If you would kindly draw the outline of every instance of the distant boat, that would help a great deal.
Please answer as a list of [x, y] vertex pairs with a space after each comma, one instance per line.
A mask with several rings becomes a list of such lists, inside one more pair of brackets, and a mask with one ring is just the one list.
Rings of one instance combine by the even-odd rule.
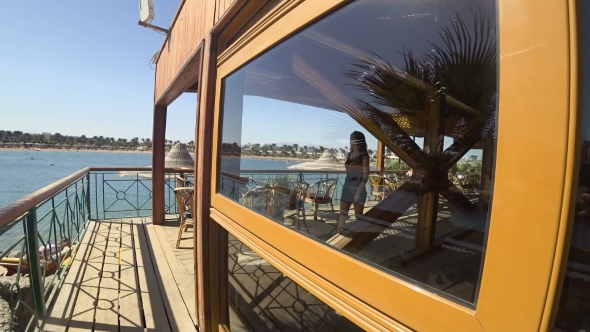
[[41, 151], [41, 149], [40, 148], [36, 148], [33, 150], [37, 151]]

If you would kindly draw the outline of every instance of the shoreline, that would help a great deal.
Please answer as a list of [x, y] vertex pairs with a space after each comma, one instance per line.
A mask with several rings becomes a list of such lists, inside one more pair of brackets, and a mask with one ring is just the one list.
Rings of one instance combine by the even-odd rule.
[[[80, 150], [72, 149], [68, 150], [64, 149], [51, 148], [41, 149], [41, 151], [37, 151], [33, 149], [17, 148], [0, 148], [0, 153], [4, 151], [17, 152], [24, 152], [41, 153], [45, 151], [49, 152], [92, 153], [115, 153], [122, 154], [120, 153], [137, 154], [152, 154], [151, 150], [144, 151], [130, 150], [127, 151], [123, 150], [96, 150], [78, 149]], [[314, 161], [318, 159], [307, 158], [291, 158], [268, 156], [242, 156], [241, 158], [258, 159], [276, 160], [280, 160], [299, 161], [305, 162], [306, 161]], [[223, 156], [226, 158], [240, 158], [235, 156]], [[194, 157], [195, 153], [190, 151], [189, 154]]]
[[[71, 150], [66, 149], [48, 148], [37, 151], [33, 149], [15, 148], [0, 148], [0, 154], [2, 151], [21, 152], [31, 152], [40, 153], [45, 151], [50, 152], [70, 152], [78, 153], [83, 152], [88, 153], [86, 152], [97, 153], [119, 153], [142, 154], [151, 154], [151, 150], [149, 151], [127, 150], [129, 151], [121, 150], [96, 150], [78, 149], [80, 150], [73, 149], [69, 149]], [[191, 154], [195, 154], [192, 151]]]
[[314, 161], [318, 159], [307, 158], [303, 158], [289, 157], [290, 158], [284, 157], [263, 156], [243, 156], [239, 157], [235, 156], [222, 156], [225, 158], [241, 158], [256, 159], [277, 160], [284, 161], [288, 160], [291, 161], [301, 161], [303, 162]]
[[[41, 149], [41, 151], [37, 151], [33, 149], [15, 148], [0, 148], [0, 154], [4, 151], [11, 152], [24, 152], [41, 153], [45, 151], [50, 152], [90, 153], [104, 153], [127, 154], [152, 154], [152, 150], [142, 151], [132, 150], [128, 151], [120, 150], [95, 150], [79, 149], [81, 150], [69, 149], [71, 150], [63, 149], [51, 148]], [[287, 160], [291, 161], [304, 162], [311, 162], [315, 161], [320, 158], [288, 158], [284, 157], [264, 156], [243, 156], [239, 157], [235, 156], [224, 156], [224, 158], [245, 158], [252, 159], [285, 161]], [[195, 152], [188, 152], [194, 159], [195, 155]], [[376, 165], [375, 162], [371, 162], [372, 167]]]

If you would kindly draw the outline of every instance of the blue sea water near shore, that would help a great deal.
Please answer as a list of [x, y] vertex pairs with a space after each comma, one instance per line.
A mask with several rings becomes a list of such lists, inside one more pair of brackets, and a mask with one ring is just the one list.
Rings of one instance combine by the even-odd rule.
[[[0, 151], [0, 209], [12, 202], [36, 191], [83, 168], [91, 166], [151, 166], [151, 153], [119, 153], [91, 151], [35, 151], [31, 150], [15, 151]], [[241, 159], [241, 168], [251, 170], [282, 170], [296, 163], [292, 161], [288, 164], [283, 160], [245, 158]]]
[[[13, 202], [28, 195], [83, 168], [91, 166], [151, 166], [151, 153], [133, 153], [115, 152], [62, 150], [64, 151], [36, 151], [32, 150], [14, 151], [0, 151], [0, 209]], [[288, 164], [283, 160], [244, 158], [240, 160], [240, 169], [257, 170], [285, 170], [289, 166], [297, 163], [292, 161]], [[0, 230], [0, 251], [4, 250], [23, 234], [22, 226], [18, 223], [9, 229]], [[142, 197], [138, 200], [145, 209], [150, 210], [149, 193], [145, 188], [143, 194], [139, 193]], [[38, 227], [41, 234], [47, 233], [48, 222], [41, 222]], [[130, 182], [110, 182], [114, 187], [118, 184], [124, 186]], [[150, 186], [150, 179], [143, 179], [145, 186]], [[120, 179], [112, 174], [111, 179]], [[104, 207], [110, 204], [107, 198]], [[104, 192], [107, 196], [109, 187]], [[95, 195], [93, 189], [90, 196]], [[92, 204], [96, 203], [93, 196]], [[91, 183], [95, 179], [91, 176]], [[117, 195], [114, 191], [110, 195]], [[101, 205], [101, 200], [96, 204]], [[117, 215], [111, 214], [112, 218]]]

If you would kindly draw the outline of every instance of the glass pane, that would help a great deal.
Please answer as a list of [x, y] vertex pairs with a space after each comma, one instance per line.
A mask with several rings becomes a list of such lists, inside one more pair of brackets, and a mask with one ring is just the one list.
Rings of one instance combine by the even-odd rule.
[[287, 277], [230, 234], [228, 252], [228, 288], [230, 312], [230, 328], [231, 332], [248, 331], [363, 331], [357, 326], [325, 304], [313, 295]]
[[580, 165], [580, 170], [572, 234], [567, 265], [555, 326], [555, 331], [590, 331], [590, 171], [590, 33], [586, 33], [590, 30], [590, 2], [580, 0], [579, 4], [581, 28], [579, 32], [582, 36], [581, 42], [582, 46], [582, 94], [583, 98], [582, 102], [583, 108], [582, 121], [582, 139]]
[[[476, 303], [489, 217], [495, 153], [497, 102], [497, 43], [495, 2], [490, 0], [424, 1], [417, 0], [391, 1], [364, 0], [354, 2], [300, 32], [223, 79], [221, 167], [219, 192], [268, 218], [409, 280], [456, 300]], [[376, 170], [379, 142], [385, 147], [385, 170]]]

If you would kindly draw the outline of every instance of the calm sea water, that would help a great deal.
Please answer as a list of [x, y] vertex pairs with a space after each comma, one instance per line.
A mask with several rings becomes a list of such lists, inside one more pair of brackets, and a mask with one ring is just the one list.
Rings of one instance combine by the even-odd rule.
[[[124, 153], [77, 151], [73, 150], [67, 151], [0, 151], [0, 208], [9, 204], [73, 173], [88, 166], [151, 166], [151, 153]], [[269, 169], [282, 170], [295, 163], [288, 164], [283, 160], [275, 160], [242, 158], [240, 162], [241, 169], [256, 170], [262, 170]], [[0, 251], [4, 250], [23, 234], [22, 225], [17, 224], [9, 229], [0, 229]], [[111, 175], [110, 179], [115, 180], [109, 183], [118, 190], [117, 185], [124, 187], [130, 182], [113, 182], [121, 179], [117, 175]], [[48, 222], [40, 222], [38, 231], [43, 234], [49, 234]], [[139, 193], [139, 206], [148, 199], [149, 192], [143, 188], [144, 193]], [[150, 179], [143, 179], [145, 186], [150, 187]], [[109, 194], [108, 185], [105, 191], [105, 195]], [[95, 205], [95, 198], [92, 197], [92, 204]], [[143, 208], [150, 208], [149, 202]], [[100, 198], [98, 204], [103, 204]], [[91, 183], [95, 179], [91, 176]], [[105, 205], [109, 205], [108, 198]], [[91, 190], [92, 196], [95, 191]]]
[[[38, 190], [87, 166], [151, 166], [151, 153], [112, 153], [108, 152], [68, 151], [0, 151], [0, 209], [12, 202]], [[256, 170], [270, 169], [281, 170], [295, 164], [292, 160], [289, 165], [283, 160], [276, 160], [241, 158], [241, 169]]]

